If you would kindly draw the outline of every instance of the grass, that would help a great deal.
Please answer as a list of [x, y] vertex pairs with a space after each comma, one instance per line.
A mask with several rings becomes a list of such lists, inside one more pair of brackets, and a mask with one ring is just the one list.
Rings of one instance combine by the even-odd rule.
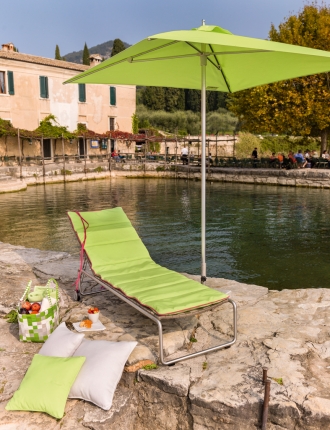
[[144, 366], [143, 367], [144, 370], [153, 370], [158, 368], [158, 366], [154, 363], [152, 364], [148, 364]]
[[271, 378], [280, 385], [284, 385], [283, 380], [283, 378]]

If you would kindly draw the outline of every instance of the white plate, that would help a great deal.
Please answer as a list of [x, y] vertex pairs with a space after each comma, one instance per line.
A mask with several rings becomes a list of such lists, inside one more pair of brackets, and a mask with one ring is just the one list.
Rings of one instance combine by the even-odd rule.
[[73, 325], [76, 330], [76, 331], [81, 332], [88, 331], [86, 332], [93, 331], [101, 331], [106, 329], [106, 327], [99, 321], [95, 322], [97, 323], [92, 323], [92, 324], [91, 328], [81, 327], [79, 322], [77, 323], [73, 323]]

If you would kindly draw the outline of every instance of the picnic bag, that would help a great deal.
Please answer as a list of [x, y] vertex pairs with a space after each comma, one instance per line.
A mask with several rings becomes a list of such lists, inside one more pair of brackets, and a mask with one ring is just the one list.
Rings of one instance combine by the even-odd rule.
[[20, 303], [18, 308], [19, 339], [23, 342], [45, 342], [58, 325], [59, 323], [59, 298], [58, 285], [56, 279], [50, 278], [45, 286], [35, 286], [33, 293], [31, 290], [32, 281], [29, 282], [22, 297], [21, 297], [20, 302], [28, 300], [31, 302], [38, 302], [45, 298], [49, 301], [49, 308], [35, 314], [23, 314], [19, 313]]

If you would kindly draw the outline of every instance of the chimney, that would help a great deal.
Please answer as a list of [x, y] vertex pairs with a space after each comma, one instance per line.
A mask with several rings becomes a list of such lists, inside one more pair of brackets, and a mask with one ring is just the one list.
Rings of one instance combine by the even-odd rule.
[[101, 63], [102, 61], [102, 57], [98, 54], [92, 54], [92, 56], [91, 54], [89, 58], [90, 60], [90, 67], [93, 67]]
[[9, 52], [14, 52], [14, 44], [12, 43], [8, 43], [6, 44], [2, 44], [2, 51]]

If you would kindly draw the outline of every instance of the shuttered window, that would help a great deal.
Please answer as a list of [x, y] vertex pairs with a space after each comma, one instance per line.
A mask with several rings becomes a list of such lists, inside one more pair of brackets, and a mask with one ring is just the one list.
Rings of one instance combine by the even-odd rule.
[[0, 94], [6, 94], [5, 75], [5, 72], [1, 71], [0, 72]]
[[79, 102], [86, 102], [86, 88], [85, 84], [78, 84], [79, 92]]
[[116, 106], [116, 87], [112, 87], [111, 85], [110, 90], [110, 105], [112, 106]]
[[115, 118], [111, 117], [109, 119], [109, 127], [110, 131], [114, 131], [115, 129]]
[[7, 71], [8, 85], [8, 92], [10, 95], [14, 95], [15, 94], [14, 87], [14, 76], [12, 71]]
[[43, 98], [47, 98], [49, 97], [48, 88], [48, 77], [44, 76], [40, 76], [39, 78], [40, 84], [40, 97]]

